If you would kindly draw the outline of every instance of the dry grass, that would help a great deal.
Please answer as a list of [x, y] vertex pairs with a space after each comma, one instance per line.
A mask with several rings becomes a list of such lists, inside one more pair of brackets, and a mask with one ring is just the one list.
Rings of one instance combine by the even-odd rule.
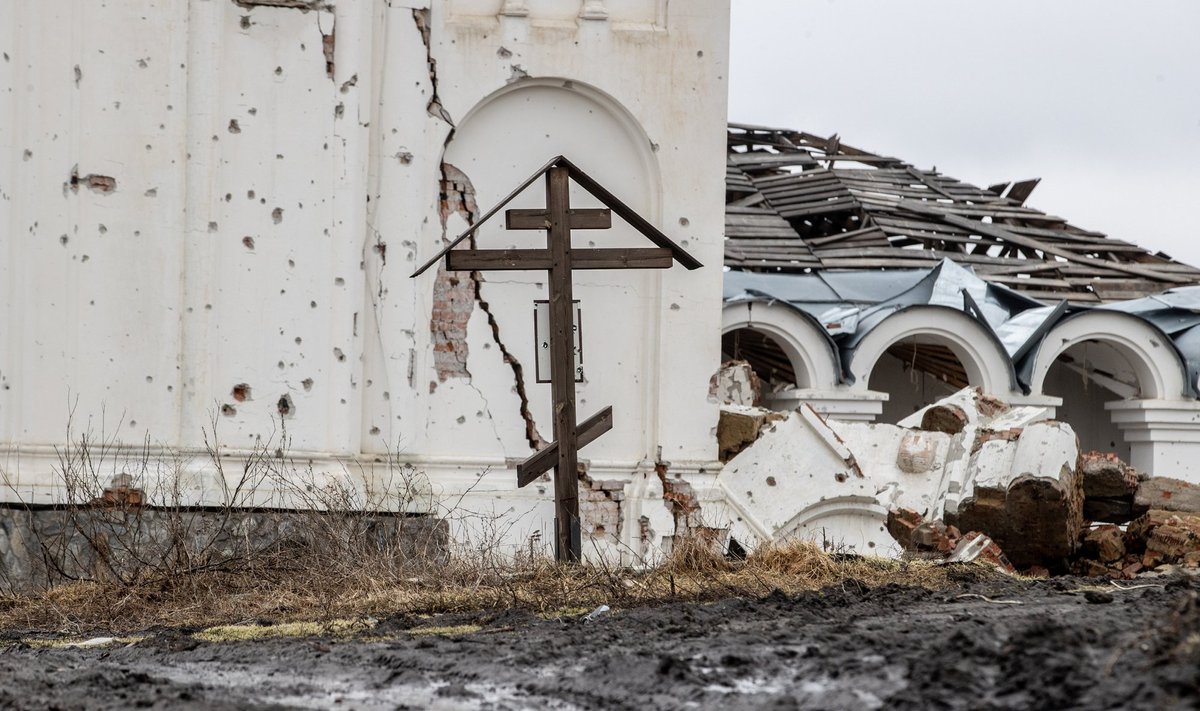
[[[149, 581], [130, 586], [99, 582], [68, 583], [38, 594], [0, 597], [0, 630], [35, 630], [67, 635], [130, 633], [158, 625], [194, 629], [259, 623], [313, 623], [316, 630], [349, 619], [520, 608], [542, 615], [561, 614], [563, 610], [587, 610], [601, 604], [625, 607], [679, 600], [705, 601], [729, 597], [762, 597], [777, 590], [790, 594], [853, 582], [872, 587], [890, 583], [937, 588], [949, 585], [950, 567], [921, 562], [903, 563], [878, 559], [829, 556], [810, 543], [798, 542], [761, 548], [744, 561], [730, 561], [702, 546], [681, 546], [663, 565], [649, 570], [612, 569], [590, 565], [560, 566], [541, 559], [502, 566], [465, 561], [419, 567], [378, 566], [364, 559], [336, 567], [295, 564], [285, 567], [230, 572], [210, 571]], [[998, 574], [983, 565], [965, 568], [979, 578]]]

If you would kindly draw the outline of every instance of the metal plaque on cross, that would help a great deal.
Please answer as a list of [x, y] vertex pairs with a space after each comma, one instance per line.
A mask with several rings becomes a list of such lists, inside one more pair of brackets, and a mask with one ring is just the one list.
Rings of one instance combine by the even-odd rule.
[[[535, 364], [535, 380], [539, 383], [551, 383], [550, 333], [550, 312], [548, 300], [535, 300], [534, 326]], [[582, 313], [579, 300], [575, 300], [573, 331], [574, 375], [575, 382], [579, 383], [583, 381], [583, 354]]]

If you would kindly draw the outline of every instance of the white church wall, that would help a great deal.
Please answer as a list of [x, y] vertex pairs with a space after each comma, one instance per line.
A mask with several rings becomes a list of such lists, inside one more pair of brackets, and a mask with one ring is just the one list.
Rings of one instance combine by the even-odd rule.
[[[76, 2], [0, 6], [0, 113], [0, 229], [5, 230], [0, 408], [8, 497], [54, 499], [54, 443], [62, 443], [71, 402], [76, 423], [161, 452], [202, 447], [202, 430], [215, 416], [231, 464], [256, 442], [278, 440], [281, 416], [293, 454], [323, 475], [374, 478], [371, 461], [392, 452], [426, 471], [432, 487], [451, 497], [467, 489], [504, 511], [523, 500], [533, 512], [529, 529], [544, 528], [550, 492], [515, 492], [510, 463], [531, 453], [514, 371], [501, 350], [522, 363], [527, 413], [543, 440], [552, 438], [548, 387], [533, 383], [532, 299], [545, 295], [536, 273], [485, 273], [479, 290], [488, 312], [470, 295], [450, 305], [463, 309], [464, 370], [439, 378], [433, 272], [412, 280], [408, 274], [467, 223], [454, 205], [443, 206], [442, 187], [458, 177], [442, 163], [460, 168], [482, 210], [557, 152], [574, 160], [707, 265], [696, 272], [592, 272], [575, 278], [584, 313], [585, 382], [579, 386], [581, 417], [610, 404], [616, 413], [614, 430], [581, 453], [598, 478], [656, 479], [654, 461], [669, 462], [673, 474], [697, 473], [713, 465], [716, 411], [706, 387], [719, 349], [728, 2], [719, 0], [670, 5], [659, 0], [602, 3], [366, 2], [316, 10], [218, 1], [133, 8]], [[480, 245], [500, 246], [543, 238], [485, 228]], [[617, 219], [614, 230], [575, 237], [617, 246], [633, 242]], [[202, 456], [194, 462], [197, 500], [217, 490]], [[538, 206], [542, 192], [535, 186], [520, 204]], [[619, 513], [636, 524], [633, 507]]]

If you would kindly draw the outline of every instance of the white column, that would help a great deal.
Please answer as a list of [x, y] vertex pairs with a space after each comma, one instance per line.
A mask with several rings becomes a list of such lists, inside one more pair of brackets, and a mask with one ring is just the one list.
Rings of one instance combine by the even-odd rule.
[[1106, 407], [1112, 414], [1113, 420], [1131, 447], [1131, 464], [1138, 469], [1153, 475], [1170, 477], [1200, 484], [1200, 402], [1192, 400], [1123, 400], [1107, 403]]

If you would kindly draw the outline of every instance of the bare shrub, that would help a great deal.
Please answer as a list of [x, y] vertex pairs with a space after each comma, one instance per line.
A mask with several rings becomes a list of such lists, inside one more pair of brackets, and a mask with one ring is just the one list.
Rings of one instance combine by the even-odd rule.
[[32, 570], [5, 571], [9, 590], [43, 590], [71, 582], [86, 582], [128, 588], [146, 584], [177, 585], [188, 576], [210, 572], [258, 579], [318, 572], [325, 577], [365, 569], [382, 576], [396, 576], [418, 559], [445, 559], [445, 529], [405, 514], [420, 504], [419, 473], [390, 453], [370, 472], [317, 475], [310, 465], [299, 465], [289, 455], [290, 441], [284, 428], [254, 442], [231, 472], [218, 435], [216, 417], [203, 432], [204, 451], [193, 457], [175, 451], [153, 453], [148, 439], [137, 448], [117, 446], [116, 434], [96, 437], [90, 430], [76, 433], [69, 418], [65, 444], [56, 449], [55, 473], [62, 503], [49, 508], [23, 503], [7, 512], [17, 517], [35, 547]]

